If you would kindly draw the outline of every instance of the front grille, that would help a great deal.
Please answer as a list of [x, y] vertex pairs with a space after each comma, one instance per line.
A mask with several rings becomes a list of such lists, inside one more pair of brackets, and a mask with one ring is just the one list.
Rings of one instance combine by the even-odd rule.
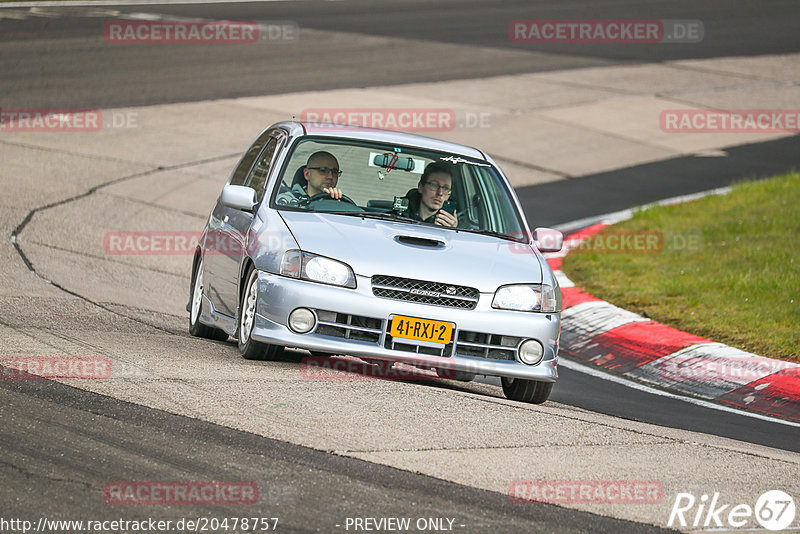
[[472, 309], [476, 307], [479, 295], [479, 291], [475, 288], [464, 286], [383, 275], [374, 275], [372, 279], [373, 294], [378, 297], [464, 309]]
[[516, 359], [516, 348], [523, 339], [519, 337], [467, 331], [459, 331], [456, 346], [456, 354], [459, 356], [467, 356], [501, 360], [510, 360], [512, 361]]
[[375, 343], [379, 343], [382, 332], [383, 325], [380, 319], [372, 318], [322, 310], [315, 310], [319, 321], [316, 329], [314, 333], [338, 338]]

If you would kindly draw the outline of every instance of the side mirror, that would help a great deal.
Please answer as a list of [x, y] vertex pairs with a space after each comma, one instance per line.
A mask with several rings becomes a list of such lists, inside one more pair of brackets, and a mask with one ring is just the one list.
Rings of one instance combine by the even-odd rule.
[[533, 233], [533, 237], [534, 243], [538, 250], [544, 253], [557, 252], [561, 250], [563, 246], [563, 234], [559, 231], [548, 228], [536, 228]]
[[226, 185], [223, 189], [221, 194], [220, 201], [225, 206], [236, 209], [247, 211], [252, 211], [257, 202], [257, 195], [255, 190], [249, 187], [236, 185]]

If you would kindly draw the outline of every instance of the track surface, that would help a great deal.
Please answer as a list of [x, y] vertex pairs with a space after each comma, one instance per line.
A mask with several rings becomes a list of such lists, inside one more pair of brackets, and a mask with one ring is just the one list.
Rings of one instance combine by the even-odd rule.
[[[532, 3], [525, 1], [383, 1], [379, 3], [360, 0], [343, 2], [287, 2], [86, 8], [39, 8], [39, 14], [19, 19], [3, 18], [0, 92], [3, 107], [118, 107], [303, 91], [471, 78], [637, 62], [660, 62], [665, 60], [788, 53], [798, 51], [796, 24], [799, 8], [794, 0], [777, 0], [759, 4], [743, 1], [714, 0], [700, 3], [671, 0], [657, 2], [558, 0]], [[205, 46], [106, 46], [103, 40], [103, 24], [122, 15], [141, 12], [193, 18], [295, 23], [306, 31], [298, 41], [280, 44]], [[694, 19], [703, 22], [706, 38], [699, 44], [538, 44], [509, 42], [508, 25], [514, 19]]]
[[[240, 517], [253, 514], [252, 507], [222, 506], [160, 507], [112, 507], [99, 502], [99, 489], [111, 480], [218, 480], [251, 481], [258, 485], [261, 501], [269, 503], [257, 512], [260, 517], [278, 517], [279, 532], [343, 532], [346, 517], [446, 517], [454, 520], [454, 530], [464, 532], [493, 532], [513, 534], [521, 532], [666, 532], [658, 528], [574, 511], [550, 505], [532, 507], [513, 505], [505, 495], [461, 486], [350, 458], [345, 458], [126, 403], [57, 384], [46, 384], [36, 381], [0, 382], [0, 401], [6, 408], [2, 415], [3, 481], [0, 491], [4, 517], [110, 520], [152, 518], [176, 521], [184, 517]], [[64, 457], [64, 444], [69, 444], [69, 457]]]
[[661, 397], [642, 391], [634, 390], [627, 386], [599, 379], [561, 366], [559, 370], [560, 384], [569, 384], [568, 388], [557, 385], [550, 396], [552, 400], [600, 413], [612, 415], [638, 421], [646, 421], [653, 424], [711, 434], [800, 453], [797, 427], [789, 427], [758, 419], [744, 418], [740, 415], [688, 404], [683, 400]]
[[[107, 47], [102, 41], [102, 24], [113, 17], [76, 8], [53, 15], [0, 19], [0, 104], [4, 107], [103, 107], [145, 105], [310, 90], [467, 78], [630, 62], [655, 62], [671, 59], [794, 52], [799, 50], [796, 28], [800, 8], [794, 0], [756, 5], [746, 2], [705, 2], [701, 6], [678, 1], [639, 4], [632, 2], [551, 2], [538, 4], [499, 2], [384, 2], [379, 7], [365, 2], [314, 2], [108, 8], [122, 12], [149, 12], [186, 17], [268, 21], [289, 20], [314, 31], [297, 43], [256, 47], [171, 47], [166, 55], [161, 47]], [[1, 438], [4, 450], [2, 500], [16, 516], [34, 517], [47, 510], [62, 518], [80, 512], [98, 518], [117, 514], [97, 500], [97, 488], [112, 478], [257, 478], [270, 501], [293, 512], [284, 524], [288, 531], [305, 531], [312, 524], [327, 532], [346, 516], [440, 515], [463, 518], [468, 531], [597, 531], [619, 532], [650, 531], [650, 527], [547, 506], [513, 507], [504, 496], [283, 443], [53, 384], [2, 382], [0, 386], [3, 408]], [[528, 213], [536, 213], [536, 224], [555, 225], [668, 197], [719, 187], [745, 176], [783, 171], [797, 165], [797, 137], [731, 149], [729, 158], [684, 158], [521, 189], [520, 196]], [[565, 369], [552, 397], [557, 402], [606, 414], [798, 452], [797, 429], [710, 410], [654, 396]], [[586, 45], [535, 46], [510, 43], [507, 36], [508, 21], [527, 18], [647, 18], [700, 19], [708, 35], [701, 45], [606, 46]], [[381, 46], [362, 46], [362, 34], [384, 39]], [[17, 499], [21, 487], [31, 487], [26, 499]], [[39, 436], [49, 436], [49, 446], [41, 446]], [[196, 515], [222, 512], [192, 509]], [[63, 446], [69, 447], [70, 459], [63, 459]]]

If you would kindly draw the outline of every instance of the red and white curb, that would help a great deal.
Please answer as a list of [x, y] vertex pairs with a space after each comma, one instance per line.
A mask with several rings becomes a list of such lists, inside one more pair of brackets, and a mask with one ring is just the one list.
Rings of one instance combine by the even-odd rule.
[[[563, 305], [560, 350], [568, 355], [616, 374], [691, 396], [800, 423], [800, 365], [793, 363], [759, 356], [661, 324], [601, 300], [583, 291], [568, 279], [561, 269], [562, 258], [582, 241], [596, 234], [611, 223], [606, 221], [594, 224], [567, 236], [562, 252], [545, 255], [561, 286]], [[613, 222], [624, 219], [624, 215], [612, 217]]]

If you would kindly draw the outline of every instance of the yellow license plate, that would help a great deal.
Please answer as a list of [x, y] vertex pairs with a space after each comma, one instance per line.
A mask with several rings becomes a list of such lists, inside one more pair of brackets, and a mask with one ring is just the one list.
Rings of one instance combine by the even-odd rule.
[[392, 319], [390, 331], [390, 335], [401, 338], [445, 344], [449, 343], [452, 337], [453, 323], [404, 316], [398, 315], [394, 315]]

